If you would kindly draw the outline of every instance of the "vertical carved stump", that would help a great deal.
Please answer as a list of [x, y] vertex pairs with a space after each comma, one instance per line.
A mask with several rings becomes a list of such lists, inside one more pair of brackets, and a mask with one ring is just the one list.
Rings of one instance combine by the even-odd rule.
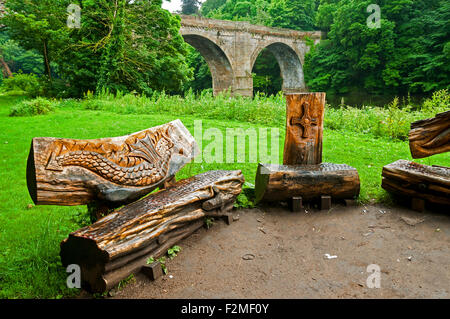
[[284, 153], [284, 165], [295, 165], [320, 164], [322, 160], [323, 121], [324, 117], [324, 112], [326, 93], [300, 93], [296, 94], [286, 94], [287, 104], [287, 118], [286, 135]]

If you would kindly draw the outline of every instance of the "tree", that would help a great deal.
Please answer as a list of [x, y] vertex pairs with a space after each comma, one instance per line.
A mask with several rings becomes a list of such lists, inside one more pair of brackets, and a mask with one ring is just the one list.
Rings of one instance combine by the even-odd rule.
[[296, 0], [272, 0], [269, 7], [268, 12], [272, 18], [270, 21], [270, 26], [307, 31], [315, 30], [315, 22], [316, 0], [304, 0], [300, 1]]
[[370, 29], [367, 25], [367, 8], [372, 1], [330, 0], [322, 0], [319, 5], [316, 23], [322, 30], [329, 31], [327, 37], [308, 54], [305, 61], [305, 77], [310, 89], [339, 93], [345, 93], [351, 90], [362, 90], [372, 93], [421, 93], [448, 87], [450, 83], [449, 33], [448, 22], [450, 18], [450, 3], [446, 0], [378, 0], [381, 10], [381, 28]]
[[181, 24], [180, 18], [161, 8], [162, 0], [84, 0], [80, 2], [82, 9], [82, 15], [81, 28], [72, 30], [69, 44], [65, 49], [58, 62], [64, 77], [75, 91], [73, 95], [80, 95], [88, 90], [97, 92], [102, 90], [145, 93], [150, 94], [156, 90], [178, 91], [193, 74], [186, 63], [187, 46], [179, 32]]
[[193, 15], [198, 13], [199, 11], [200, 2], [197, 0], [182, 0], [182, 8], [181, 13], [187, 15]]
[[21, 46], [27, 50], [36, 50], [42, 54], [45, 75], [51, 79], [52, 75], [51, 68], [51, 61], [57, 57], [59, 48], [66, 43], [69, 32], [66, 24], [67, 20], [67, 16], [66, 7], [70, 4], [70, 0], [41, 0], [37, 1], [17, 0], [8, 0], [5, 4], [6, 13], [1, 19], [0, 24], [6, 25], [11, 38], [17, 41]]

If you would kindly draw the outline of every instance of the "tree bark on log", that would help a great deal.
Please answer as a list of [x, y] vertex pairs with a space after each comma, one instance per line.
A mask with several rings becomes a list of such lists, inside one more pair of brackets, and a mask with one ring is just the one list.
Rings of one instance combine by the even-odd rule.
[[61, 139], [55, 138], [33, 138], [27, 164], [27, 184], [30, 195], [36, 205], [63, 205], [67, 206], [82, 205], [96, 201], [114, 203], [118, 206], [136, 200], [172, 179], [181, 168], [198, 154], [198, 147], [193, 137], [180, 121], [176, 120], [170, 123], [122, 137], [87, 140]]
[[100, 292], [110, 289], [123, 279], [140, 269], [149, 257], [157, 258], [165, 254], [169, 248], [202, 226], [204, 217], [209, 216], [228, 215], [232, 209], [236, 198], [240, 193], [245, 179], [240, 171], [211, 171], [179, 182], [168, 188], [157, 192], [115, 211], [90, 226], [81, 229], [69, 235], [67, 239], [62, 242], [60, 255], [63, 265], [77, 264], [81, 266], [82, 283], [89, 291]]
[[323, 122], [324, 118], [324, 110], [326, 97], [325, 93], [301, 93], [296, 94], [286, 94], [287, 106], [287, 116], [286, 133], [283, 165], [309, 165], [320, 164], [322, 160]]
[[448, 111], [443, 113], [437, 114], [435, 118], [427, 119], [415, 122], [411, 124], [411, 129], [409, 133], [409, 140], [412, 157], [416, 159], [430, 156], [450, 151], [450, 111]]
[[259, 164], [256, 176], [255, 185], [255, 190], [256, 202], [267, 201], [278, 201], [291, 199], [297, 197], [302, 197], [303, 200], [317, 200], [323, 195], [328, 195], [335, 199], [352, 199], [358, 197], [360, 190], [360, 180], [357, 170], [345, 164], [339, 164], [324, 163], [317, 165], [309, 165], [291, 166], [271, 164]]
[[442, 205], [450, 205], [450, 168], [444, 167], [434, 167], [420, 164], [404, 160], [400, 160], [384, 167], [382, 173], [382, 188], [395, 194], [413, 198], [423, 199], [429, 202]]

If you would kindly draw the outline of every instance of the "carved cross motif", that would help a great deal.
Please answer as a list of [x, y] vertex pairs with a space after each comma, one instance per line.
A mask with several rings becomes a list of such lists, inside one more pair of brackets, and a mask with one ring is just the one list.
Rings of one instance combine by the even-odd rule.
[[291, 121], [291, 125], [298, 125], [302, 127], [303, 129], [303, 133], [301, 137], [306, 138], [310, 136], [310, 132], [312, 125], [317, 126], [318, 124], [317, 118], [312, 118], [310, 115], [310, 106], [308, 102], [306, 102], [302, 104], [303, 112], [303, 116], [300, 118], [292, 118]]

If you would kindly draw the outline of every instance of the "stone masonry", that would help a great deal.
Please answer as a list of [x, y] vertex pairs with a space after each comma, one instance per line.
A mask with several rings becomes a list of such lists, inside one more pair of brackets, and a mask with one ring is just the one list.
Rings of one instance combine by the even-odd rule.
[[187, 43], [191, 45], [199, 51], [206, 61], [212, 74], [214, 94], [230, 89], [234, 95], [253, 96], [253, 84], [252, 71], [254, 63], [262, 50], [267, 48], [276, 58], [280, 67], [283, 79], [283, 92], [288, 93], [306, 92], [306, 88], [303, 71], [303, 67], [305, 55], [310, 49], [305, 42], [305, 37], [309, 37], [316, 43], [320, 42], [321, 32], [307, 32], [253, 25], [247, 22], [235, 21], [228, 21], [209, 19], [192, 16], [181, 15], [181, 33]]

